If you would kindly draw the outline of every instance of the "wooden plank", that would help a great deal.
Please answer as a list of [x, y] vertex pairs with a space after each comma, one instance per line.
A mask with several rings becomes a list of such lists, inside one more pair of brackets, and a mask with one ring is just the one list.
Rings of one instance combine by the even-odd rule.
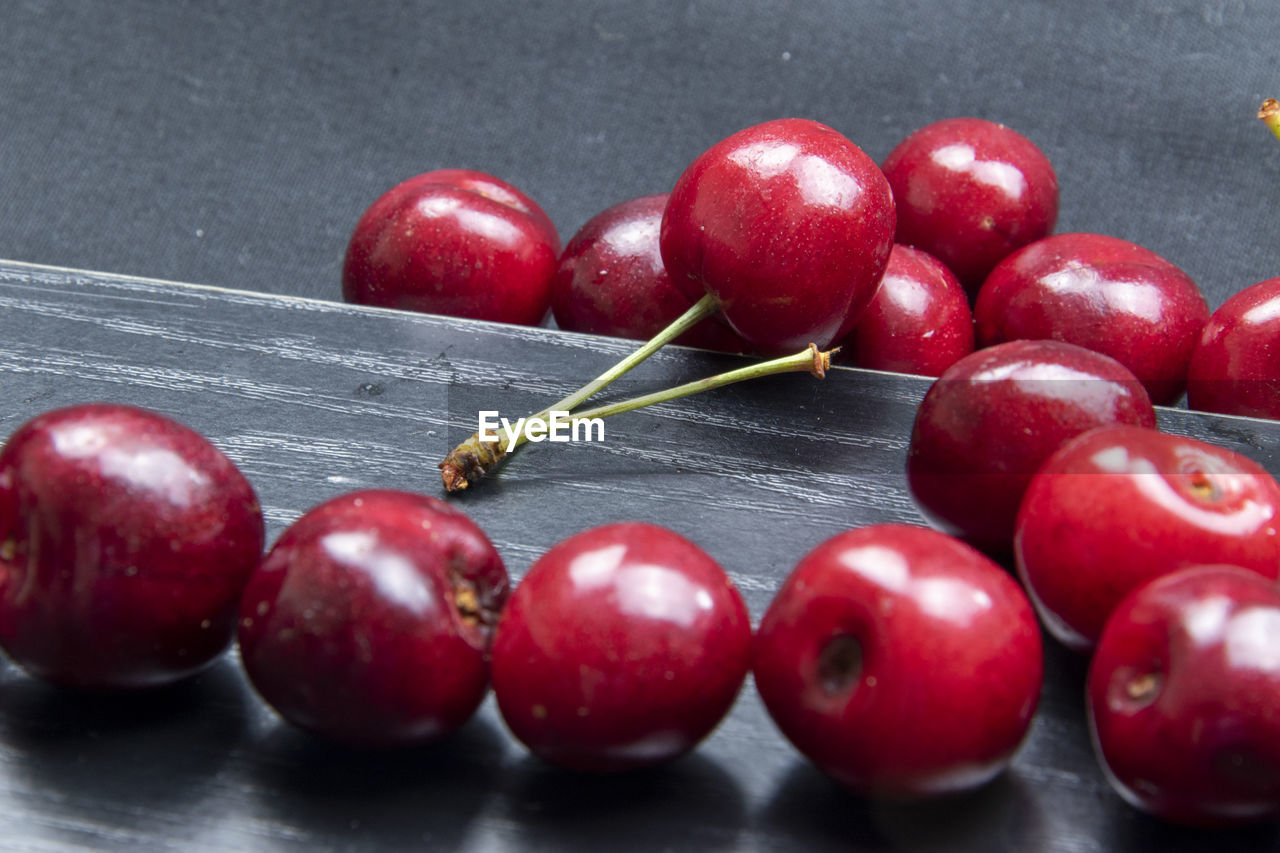
[[[1049, 678], [1033, 733], [1010, 772], [979, 793], [942, 804], [877, 806], [846, 795], [807, 766], [775, 731], [749, 684], [727, 721], [694, 755], [668, 768], [627, 778], [581, 779], [543, 766], [507, 735], [491, 701], [458, 737], [432, 748], [369, 757], [335, 749], [289, 730], [251, 693], [232, 654], [191, 685], [145, 697], [77, 697], [47, 688], [10, 667], [0, 673], [0, 844], [20, 848], [375, 850], [427, 845], [443, 849], [634, 849], [1179, 850], [1207, 849], [1213, 839], [1165, 829], [1135, 813], [1110, 792], [1093, 759], [1084, 726], [1082, 663], [1048, 643]], [[481, 407], [517, 416], [539, 408], [593, 376], [635, 345], [629, 342], [0, 261], [0, 380], [9, 404], [0, 415], [5, 434], [39, 411], [88, 400], [118, 400], [167, 412], [205, 433], [239, 464], [261, 495], [272, 538], [310, 506], [352, 488], [385, 487], [440, 493], [436, 462], [474, 428]], [[743, 385], [611, 419], [603, 443], [526, 446], [499, 475], [456, 500], [494, 539], [515, 578], [551, 543], [595, 524], [635, 518], [666, 525], [699, 542], [728, 569], [758, 621], [778, 583], [806, 550], [846, 527], [882, 521], [921, 523], [901, 476], [911, 421], [927, 379], [838, 368], [826, 382], [795, 375]], [[1160, 412], [1163, 427], [1235, 447], [1277, 471], [1280, 424], [1167, 409]], [[737, 358], [672, 347], [658, 354], [611, 397], [672, 384], [740, 363]], [[1277, 843], [1273, 829], [1228, 836], [1256, 846]]]

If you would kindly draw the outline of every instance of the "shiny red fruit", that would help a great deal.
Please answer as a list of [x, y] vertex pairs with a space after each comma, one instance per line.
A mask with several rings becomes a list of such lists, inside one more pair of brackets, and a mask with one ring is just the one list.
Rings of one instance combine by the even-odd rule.
[[755, 644], [753, 676], [762, 699], [781, 731], [817, 766], [861, 795], [911, 799], [975, 788], [1002, 771], [1024, 738], [1037, 705], [1044, 676], [1041, 638], [1032, 608], [1016, 582], [999, 566], [969, 546], [933, 530], [902, 525], [879, 525], [847, 531], [826, 541], [801, 560], [777, 594], [761, 622]]
[[[642, 340], [648, 340], [689, 309], [694, 302], [673, 285], [661, 259], [658, 237], [668, 196], [664, 193], [635, 198], [608, 208], [589, 220], [570, 240], [562, 253], [552, 284], [551, 310], [560, 329]], [[674, 340], [678, 344], [734, 352], [746, 352], [750, 347], [717, 318], [709, 318]]]
[[1235, 566], [1192, 567], [1160, 578], [1135, 591], [1113, 612], [1097, 648], [1089, 674], [1089, 713], [1095, 748], [1112, 784], [1129, 803], [1168, 821], [1199, 826], [1218, 826], [1272, 820], [1280, 815], [1280, 648], [1280, 592], [1275, 583]]
[[934, 376], [939, 376], [951, 365], [974, 350], [973, 319], [966, 293], [952, 273], [938, 260], [925, 252], [900, 244], [894, 246], [879, 290], [848, 336], [838, 342], [842, 348], [836, 357], [837, 362], [864, 368]]
[[1180, 268], [1141, 246], [1110, 236], [1075, 233], [1052, 236], [1032, 244], [1005, 259], [991, 272], [979, 293], [974, 309], [978, 347], [1019, 339], [1051, 339], [1072, 343], [1110, 356], [1129, 368], [1143, 383], [1155, 404], [1173, 404], [1184, 390], [1190, 357], [1210, 313], [1198, 286]]
[[16, 663], [36, 676], [68, 686], [96, 689], [141, 688], [171, 683], [203, 669], [225, 650], [231, 639], [238, 597], [261, 555], [264, 542], [263, 514], [251, 485], [228, 458], [197, 432], [157, 412], [123, 405], [100, 403], [73, 406], [44, 413], [19, 426], [0, 452], [0, 644]]
[[892, 248], [895, 218], [890, 187], [875, 162], [845, 137], [827, 126], [806, 119], [781, 119], [746, 128], [711, 147], [686, 169], [671, 192], [660, 233], [660, 252], [673, 281], [692, 301], [712, 293], [727, 323], [752, 346], [767, 353], [796, 352], [813, 343], [823, 347], [846, 334], [874, 296]]
[[327, 738], [359, 746], [385, 747], [420, 744], [454, 731], [471, 717], [488, 690], [488, 653], [493, 625], [509, 591], [508, 577], [499, 554], [481, 529], [460, 511], [432, 497], [392, 490], [366, 490], [341, 495], [309, 510], [282, 534], [248, 584], [241, 604], [238, 636], [243, 666], [257, 692], [290, 723]]
[[1280, 484], [1258, 463], [1233, 451], [1193, 439], [1137, 427], [1112, 426], [1091, 431], [1064, 444], [1035, 474], [1021, 503], [1015, 535], [1016, 566], [1050, 634], [1079, 652], [1092, 650], [1112, 610], [1126, 594], [1151, 579], [1192, 564], [1227, 563], [1245, 567], [1273, 580], [1280, 576]]
[[921, 511], [933, 525], [989, 551], [1003, 555], [1011, 548], [1018, 506], [1033, 474], [1054, 451], [1069, 439], [1092, 428], [1115, 423], [1154, 427], [1155, 412], [1142, 385], [1127, 369], [1109, 357], [1076, 346], [1053, 341], [1015, 341], [983, 349], [961, 359], [933, 383], [919, 407], [910, 440], [906, 469], [909, 489]]
[[1210, 316], [1190, 361], [1187, 387], [1189, 408], [1226, 414], [1280, 419], [1280, 276], [1250, 286], [1230, 297]]
[[697, 545], [669, 530], [646, 523], [619, 523], [591, 529], [558, 543], [533, 565], [512, 596], [498, 626], [493, 649], [493, 686], [500, 713], [515, 736], [536, 754], [553, 763], [580, 771], [619, 771], [665, 762], [690, 750], [715, 727], [732, 706], [750, 665], [751, 628], [745, 604], [723, 569]]
[[939, 258], [953, 272], [969, 292], [974, 294], [992, 268], [1010, 253], [1051, 233], [1058, 215], [1058, 182], [1050, 161], [1030, 139], [1003, 125], [977, 118], [951, 118], [928, 125], [907, 136], [885, 159], [882, 167], [893, 190], [897, 213], [897, 242], [915, 246]]
[[560, 242], [553, 224], [537, 204], [513, 186], [484, 173], [456, 168], [428, 172], [399, 184], [380, 197], [361, 217], [350, 239], [342, 272], [343, 297], [347, 302], [517, 324], [539, 325], [547, 313]]

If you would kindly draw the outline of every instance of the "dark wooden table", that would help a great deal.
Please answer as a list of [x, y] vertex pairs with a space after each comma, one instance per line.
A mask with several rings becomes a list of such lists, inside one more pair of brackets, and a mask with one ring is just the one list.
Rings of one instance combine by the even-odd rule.
[[[434, 747], [377, 756], [340, 750], [290, 730], [252, 693], [231, 652], [205, 675], [176, 689], [132, 697], [85, 697], [45, 687], [9, 665], [0, 671], [0, 847], [206, 850], [552, 849], [1042, 851], [1276, 849], [1275, 827], [1212, 835], [1167, 828], [1133, 811], [1110, 791], [1093, 758], [1084, 724], [1082, 662], [1047, 643], [1047, 684], [1032, 735], [1008, 772], [978, 793], [924, 806], [879, 805], [849, 796], [807, 766], [773, 728], [749, 683], [731, 715], [695, 754], [668, 767], [631, 776], [581, 779], [533, 760], [506, 732], [490, 700], [460, 735]], [[206, 434], [241, 466], [261, 494], [271, 539], [308, 507], [347, 490], [385, 486], [439, 494], [436, 462], [476, 425], [476, 410], [493, 407], [513, 416], [541, 408], [630, 350], [628, 342], [0, 261], [0, 375], [4, 434], [40, 411], [83, 401], [116, 400], [167, 412]], [[457, 500], [492, 537], [516, 579], [551, 543], [595, 524], [635, 518], [666, 525], [699, 542], [728, 569], [758, 620], [777, 585], [803, 553], [838, 530], [877, 521], [921, 523], [901, 475], [911, 419], [928, 382], [921, 378], [839, 369], [824, 382], [797, 375], [744, 385], [609, 420], [604, 443], [527, 446], [494, 478]], [[1280, 424], [1162, 409], [1162, 427], [1225, 443], [1280, 471]], [[647, 363], [611, 397], [705, 375], [737, 359], [671, 347]]]

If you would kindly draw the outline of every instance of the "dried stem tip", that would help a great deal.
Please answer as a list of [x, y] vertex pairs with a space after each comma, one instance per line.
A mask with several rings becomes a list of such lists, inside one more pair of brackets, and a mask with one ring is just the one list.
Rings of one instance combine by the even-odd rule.
[[815, 344], [809, 343], [809, 351], [812, 355], [813, 363], [810, 373], [817, 379], [824, 379], [827, 372], [830, 368], [832, 356], [839, 352], [842, 347], [835, 347], [827, 351], [820, 351]]
[[471, 483], [479, 480], [500, 463], [508, 452], [501, 441], [486, 442], [481, 440], [478, 431], [453, 449], [438, 466], [441, 470], [442, 482], [447, 492], [454, 493], [466, 489]]
[[1280, 138], [1280, 101], [1270, 98], [1263, 102], [1258, 112], [1258, 116], [1279, 140]]

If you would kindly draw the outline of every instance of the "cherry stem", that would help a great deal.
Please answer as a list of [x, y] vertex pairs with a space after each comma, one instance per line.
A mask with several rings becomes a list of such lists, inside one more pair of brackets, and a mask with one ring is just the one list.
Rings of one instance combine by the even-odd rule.
[[[581, 412], [573, 412], [573, 418], [583, 420], [607, 417], [700, 393], [744, 381], [783, 373], [808, 372], [817, 378], [825, 378], [826, 371], [830, 369], [830, 358], [838, 349], [822, 352], [813, 343], [808, 348], [792, 355], [754, 364], [692, 382]], [[527, 441], [527, 433], [523, 432], [516, 438], [516, 447]]]
[[544, 419], [553, 411], [571, 411], [588, 398], [618, 379], [650, 356], [660, 348], [701, 321], [719, 310], [718, 304], [712, 295], [707, 294], [680, 316], [637, 350], [581, 388], [535, 415]]
[[[684, 313], [637, 350], [573, 393], [525, 419], [525, 421], [546, 421], [552, 412], [568, 412], [633, 369], [663, 346], [719, 310], [718, 304], [712, 294], [706, 294]], [[439, 465], [444, 486], [447, 492], [456, 492], [467, 488], [470, 483], [482, 478], [506, 456], [511, 437], [505, 428], [500, 431], [498, 442], [481, 442], [478, 431], [452, 450]]]
[[[677, 399], [743, 381], [784, 373], [807, 372], [819, 379], [824, 378], [830, 367], [831, 356], [839, 349], [821, 351], [811, 343], [808, 348], [792, 355], [750, 365], [696, 381], [585, 411], [572, 413], [572, 420], [590, 421]], [[514, 435], [504, 429], [497, 430], [497, 440], [482, 441], [477, 433], [456, 448], [441, 465], [446, 489], [451, 492], [460, 491], [484, 476], [511, 452], [529, 440], [529, 429], [519, 427]], [[564, 409], [548, 409], [521, 422], [521, 426], [540, 419], [544, 427], [552, 412], [572, 411]], [[446, 466], [452, 466], [456, 475], [451, 486], [450, 472]]]
[[1270, 98], [1263, 102], [1258, 112], [1258, 116], [1279, 140], [1280, 138], [1280, 101]]

